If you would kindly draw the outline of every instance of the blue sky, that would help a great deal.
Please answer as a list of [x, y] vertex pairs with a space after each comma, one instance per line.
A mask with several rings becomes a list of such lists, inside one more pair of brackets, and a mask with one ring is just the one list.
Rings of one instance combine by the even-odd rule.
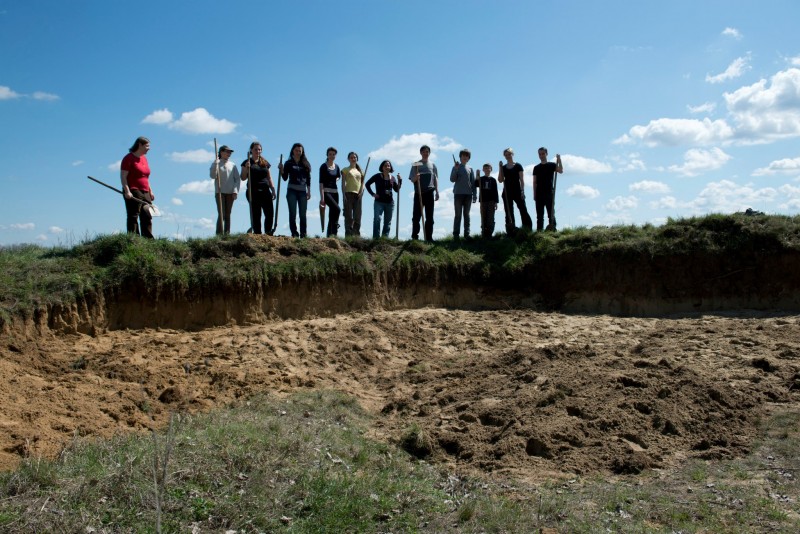
[[[177, 238], [212, 236], [216, 213], [208, 171], [213, 155], [213, 138], [236, 149], [232, 159], [241, 162], [251, 141], [258, 138], [273, 163], [296, 142], [302, 142], [316, 171], [328, 146], [338, 147], [341, 167], [349, 150], [359, 152], [362, 164], [371, 156], [370, 175], [385, 157], [406, 177], [422, 143], [430, 145], [442, 176], [435, 218], [435, 237], [452, 234], [451, 154], [470, 147], [473, 168], [490, 161], [496, 169], [505, 147], [512, 146], [525, 169], [529, 210], [533, 212], [530, 174], [539, 145], [562, 155], [565, 173], [559, 177], [556, 203], [560, 227], [664, 222], [668, 218], [753, 209], [794, 216], [800, 212], [800, 46], [797, 36], [800, 5], [796, 0], [730, 1], [543, 1], [409, 0], [257, 2], [64, 0], [0, 0], [0, 189], [0, 244], [70, 245], [98, 235], [125, 231], [123, 199], [86, 179], [87, 174], [119, 186], [119, 162], [138, 135], [150, 137], [151, 184], [163, 215], [153, 226], [157, 236]], [[401, 196], [400, 238], [410, 236], [412, 188], [405, 187]], [[233, 210], [233, 231], [245, 231], [250, 224], [246, 201], [240, 197]], [[316, 178], [308, 212], [310, 233], [320, 234]], [[278, 235], [288, 235], [286, 200], [281, 198]], [[362, 228], [371, 234], [372, 199], [365, 198]], [[473, 205], [473, 233], [479, 230], [479, 210]]]

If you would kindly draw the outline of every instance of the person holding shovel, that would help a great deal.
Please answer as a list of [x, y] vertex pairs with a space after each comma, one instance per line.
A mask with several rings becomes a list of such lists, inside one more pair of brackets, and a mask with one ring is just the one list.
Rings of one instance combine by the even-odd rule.
[[[377, 239], [381, 236], [385, 238], [389, 237], [390, 230], [394, 208], [394, 197], [393, 192], [399, 192], [401, 185], [401, 178], [399, 174], [395, 177], [390, 174], [394, 171], [392, 164], [389, 160], [384, 160], [379, 167], [379, 172], [372, 176], [367, 182], [365, 186], [369, 194], [375, 199], [374, 206], [373, 231], [373, 239]], [[382, 232], [381, 229], [381, 217], [383, 219]], [[376, 191], [373, 192], [372, 186]]]
[[556, 154], [556, 162], [547, 162], [548, 150], [544, 147], [538, 148], [538, 155], [540, 159], [540, 163], [535, 166], [533, 170], [533, 191], [536, 210], [537, 224], [537, 231], [542, 231], [543, 227], [544, 211], [547, 210], [548, 220], [547, 231], [556, 231], [556, 223], [554, 206], [555, 194], [555, 179], [556, 173], [561, 174], [563, 170], [560, 154]]
[[337, 183], [342, 176], [342, 172], [334, 160], [338, 152], [334, 147], [329, 147], [326, 152], [326, 162], [321, 165], [319, 170], [320, 190], [320, 212], [322, 216], [326, 207], [328, 208], [328, 224], [326, 237], [335, 237], [338, 232], [341, 210], [339, 207], [339, 197]]
[[409, 180], [414, 184], [415, 189], [412, 219], [412, 239], [418, 239], [420, 230], [420, 219], [424, 220], [424, 237], [427, 242], [433, 242], [434, 212], [434, 203], [439, 200], [438, 181], [438, 170], [435, 164], [429, 160], [431, 150], [429, 146], [423, 145], [420, 149], [421, 159], [412, 164]]
[[139, 137], [135, 141], [128, 153], [121, 161], [121, 182], [123, 194], [125, 201], [127, 220], [127, 232], [139, 235], [146, 238], [153, 239], [152, 226], [152, 216], [150, 211], [146, 208], [146, 204], [151, 204], [155, 199], [149, 184], [150, 169], [146, 155], [150, 148], [150, 141], [145, 137]]
[[362, 212], [362, 201], [365, 177], [363, 171], [358, 163], [358, 154], [354, 152], [350, 152], [347, 159], [350, 165], [342, 170], [342, 185], [344, 204], [345, 236], [360, 237], [360, 232]]
[[514, 151], [511, 147], [504, 150], [503, 154], [506, 159], [506, 164], [500, 164], [498, 182], [504, 184], [504, 188], [502, 193], [506, 214], [506, 231], [508, 235], [512, 235], [516, 230], [514, 210], [515, 203], [520, 212], [522, 227], [532, 231], [532, 220], [526, 206], [524, 191], [524, 171], [522, 166], [518, 163], [514, 161]]
[[250, 181], [247, 188], [248, 200], [250, 202], [251, 226], [254, 234], [262, 234], [261, 216], [264, 216], [264, 232], [272, 236], [273, 212], [273, 202], [276, 198], [275, 189], [270, 170], [271, 166], [269, 162], [262, 157], [263, 146], [257, 141], [253, 141], [250, 146], [248, 157], [242, 164], [241, 181]]
[[[306, 217], [307, 203], [311, 196], [311, 166], [306, 157], [303, 145], [295, 142], [290, 152], [291, 156], [286, 163], [279, 165], [280, 176], [284, 181], [288, 181], [286, 197], [288, 205], [290, 230], [293, 237], [307, 237], [307, 221]], [[298, 234], [297, 221], [298, 209], [300, 225]]]
[[222, 145], [219, 150], [217, 158], [210, 168], [210, 178], [215, 181], [215, 197], [218, 215], [216, 229], [216, 235], [230, 234], [231, 224], [231, 215], [233, 204], [237, 198], [241, 182], [240, 175], [236, 164], [229, 160], [233, 150], [226, 145]]

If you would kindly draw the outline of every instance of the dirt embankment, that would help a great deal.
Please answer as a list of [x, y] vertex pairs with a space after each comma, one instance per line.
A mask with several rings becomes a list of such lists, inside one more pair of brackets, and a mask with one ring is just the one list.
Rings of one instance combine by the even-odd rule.
[[[686, 457], [722, 458], [747, 452], [760, 418], [774, 408], [800, 409], [800, 290], [797, 254], [759, 258], [632, 258], [574, 257], [543, 264], [519, 280], [494, 280], [491, 286], [444, 273], [432, 282], [395, 279], [391, 276], [285, 284], [247, 295], [220, 292], [188, 301], [142, 299], [102, 294], [6, 327], [0, 346], [0, 469], [12, 468], [26, 454], [53, 457], [76, 436], [105, 436], [163, 425], [171, 411], [202, 411], [260, 393], [288, 394], [304, 388], [332, 388], [354, 395], [375, 417], [374, 436], [400, 443], [414, 454], [466, 468], [537, 479], [557, 473], [634, 472], [650, 467], [667, 466]], [[739, 311], [709, 314], [704, 312], [722, 309]]]

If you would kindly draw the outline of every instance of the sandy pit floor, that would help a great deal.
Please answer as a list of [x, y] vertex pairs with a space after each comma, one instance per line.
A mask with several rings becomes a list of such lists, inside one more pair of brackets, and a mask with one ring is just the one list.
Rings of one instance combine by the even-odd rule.
[[667, 467], [690, 457], [717, 459], [747, 454], [760, 419], [775, 409], [800, 408], [800, 315], [747, 313], [655, 318], [571, 315], [520, 310], [474, 312], [431, 308], [403, 311], [347, 314], [329, 318], [278, 321], [259, 325], [218, 327], [194, 332], [170, 330], [112, 331], [96, 336], [49, 336], [26, 342], [7, 336], [0, 348], [0, 469], [14, 468], [25, 454], [55, 457], [74, 437], [100, 437], [164, 426], [171, 411], [204, 411], [261, 393], [284, 395], [303, 389], [335, 389], [353, 396], [374, 416], [371, 436], [401, 444], [415, 455], [464, 469], [538, 479], [560, 474], [601, 472], [634, 473], [650, 467]]

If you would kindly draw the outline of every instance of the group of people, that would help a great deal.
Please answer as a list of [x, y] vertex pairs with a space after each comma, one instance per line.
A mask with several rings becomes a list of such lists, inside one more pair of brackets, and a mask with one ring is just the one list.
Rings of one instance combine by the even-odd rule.
[[[326, 152], [326, 159], [319, 169], [320, 212], [322, 217], [328, 211], [327, 237], [338, 236], [340, 216], [344, 214], [345, 237], [361, 236], [362, 199], [365, 190], [374, 200], [372, 238], [389, 237], [395, 206], [395, 192], [399, 194], [403, 180], [389, 160], [382, 160], [377, 172], [367, 179], [366, 172], [359, 164], [359, 155], [351, 151], [347, 157], [349, 165], [342, 170], [336, 163], [337, 150], [330, 146]], [[453, 236], [459, 239], [463, 223], [463, 237], [470, 237], [470, 205], [480, 202], [481, 236], [492, 237], [495, 227], [495, 212], [500, 201], [504, 204], [506, 232], [511, 234], [517, 231], [514, 206], [519, 211], [522, 227], [532, 231], [533, 223], [526, 205], [523, 167], [514, 160], [514, 149], [508, 148], [502, 153], [507, 162], [500, 162], [497, 180], [491, 176], [492, 166], [488, 162], [482, 166], [483, 175], [469, 166], [471, 152], [466, 149], [460, 151], [450, 173], [455, 209]], [[257, 141], [250, 144], [247, 158], [238, 166], [230, 160], [233, 150], [225, 144], [220, 147], [210, 169], [210, 177], [214, 182], [218, 216], [216, 234], [230, 234], [232, 208], [243, 184], [250, 207], [251, 232], [273, 234], [276, 229], [275, 205], [278, 195], [271, 171], [272, 165], [262, 156], [263, 146]], [[121, 179], [127, 214], [127, 231], [152, 238], [152, 216], [147, 207], [155, 198], [149, 183], [150, 171], [146, 156], [151, 144], [146, 137], [139, 137], [121, 162]], [[408, 178], [414, 188], [412, 223], [412, 238], [433, 241], [435, 203], [440, 199], [438, 167], [430, 160], [431, 148], [424, 144], [420, 149], [420, 159], [413, 163]], [[286, 162], [281, 159], [278, 165], [279, 178], [286, 182], [286, 197], [289, 213], [289, 226], [292, 237], [307, 237], [307, 205], [311, 197], [312, 169], [302, 144], [295, 143]], [[540, 163], [533, 168], [533, 195], [536, 212], [537, 232], [544, 229], [544, 212], [548, 217], [547, 230], [556, 231], [554, 203], [556, 174], [564, 173], [560, 155], [556, 153], [556, 162], [548, 162], [548, 150], [542, 146], [538, 151]], [[498, 194], [498, 182], [504, 185], [502, 194]], [[340, 189], [343, 203], [340, 208]]]

